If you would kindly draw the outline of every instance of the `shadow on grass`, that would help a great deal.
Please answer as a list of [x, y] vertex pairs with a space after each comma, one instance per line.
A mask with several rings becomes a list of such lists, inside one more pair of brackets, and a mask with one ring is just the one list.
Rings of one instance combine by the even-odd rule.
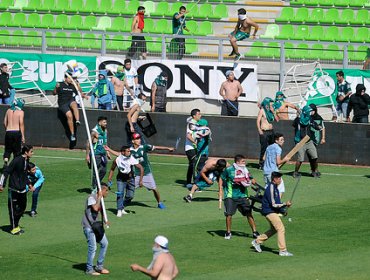
[[74, 264], [73, 263], [72, 268], [77, 270], [84, 271], [86, 270], [86, 263], [76, 263], [78, 264]]
[[247, 166], [248, 168], [259, 169], [260, 169], [260, 167], [259, 163], [248, 163]]
[[76, 192], [82, 193], [86, 193], [90, 194], [91, 192], [91, 188], [81, 188], [76, 190], [78, 191]]
[[[117, 213], [117, 209], [115, 208], [109, 208], [106, 210], [114, 214], [115, 216]], [[136, 214], [136, 211], [129, 210], [125, 208], [125, 211], [130, 214]]]
[[75, 261], [61, 257], [53, 255], [46, 254], [36, 253], [30, 253], [33, 255], [43, 256], [52, 258], [62, 260], [67, 262], [74, 263]]
[[153, 207], [141, 202], [135, 201], [131, 202], [130, 203], [128, 206], [137, 206], [151, 208], [155, 208], [157, 207]]
[[12, 229], [10, 225], [4, 225], [6, 226], [1, 226], [0, 229], [5, 232], [10, 233], [11, 229]]
[[[261, 248], [263, 252], [268, 252], [278, 255], [279, 253], [279, 251], [277, 251], [269, 247], [265, 247], [264, 245], [261, 245]], [[257, 253], [259, 252], [256, 252], [253, 246], [251, 244], [250, 248], [252, 252], [253, 250], [256, 254]]]
[[186, 188], [186, 180], [175, 180], [175, 183], [180, 185], [185, 188]]
[[370, 179], [370, 175], [365, 175], [363, 176]]
[[217, 198], [201, 197], [194, 197], [192, 200], [192, 202], [198, 202], [213, 201], [218, 201], [218, 199]]
[[[300, 173], [302, 177], [309, 177], [313, 178], [311, 174], [312, 173], [304, 172], [298, 172]], [[294, 171], [289, 171], [291, 172], [285, 172], [284, 174], [286, 175], [293, 176]]]
[[[206, 232], [212, 236], [217, 236], [224, 237], [226, 232], [225, 230], [210, 230]], [[236, 231], [231, 231], [232, 236], [247, 237], [252, 237], [252, 235], [244, 232]]]

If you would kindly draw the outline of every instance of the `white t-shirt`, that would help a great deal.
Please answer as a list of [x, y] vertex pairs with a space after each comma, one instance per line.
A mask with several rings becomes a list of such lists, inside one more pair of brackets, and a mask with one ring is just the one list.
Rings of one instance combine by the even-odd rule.
[[132, 156], [128, 157], [122, 156], [124, 155], [119, 155], [115, 160], [120, 173], [127, 174], [129, 174], [131, 171], [131, 166], [138, 164], [139, 164], [139, 161]]
[[191, 142], [187, 137], [189, 133], [193, 138], [194, 140], [196, 139], [196, 135], [195, 135], [197, 131], [196, 128], [196, 124], [197, 122], [193, 119], [191, 119], [191, 120], [187, 122], [186, 136], [185, 139], [185, 151], [190, 151], [188, 150], [196, 149], [195, 143]]
[[126, 69], [124, 70], [125, 72], [127, 83], [129, 87], [133, 87], [135, 84], [135, 83], [134, 79], [138, 76], [137, 71], [134, 67], [131, 67], [130, 70], [126, 70]]

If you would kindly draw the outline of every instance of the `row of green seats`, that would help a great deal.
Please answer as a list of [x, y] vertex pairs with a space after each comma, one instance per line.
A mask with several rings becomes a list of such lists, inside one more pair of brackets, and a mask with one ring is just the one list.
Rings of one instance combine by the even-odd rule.
[[301, 25], [295, 26], [288, 24], [284, 25], [280, 28], [277, 24], [269, 24], [267, 27], [264, 35], [261, 35], [261, 38], [265, 38], [287, 40], [297, 40], [320, 41], [352, 42], [365, 43], [370, 42], [370, 30], [366, 27], [361, 27], [356, 29], [352, 27], [345, 27], [341, 29], [335, 26], [331, 26], [325, 29], [323, 26], [316, 26], [310, 27], [306, 25]]
[[[1, 1], [0, 9], [6, 9], [37, 12], [51, 12], [74, 13], [112, 14], [127, 15], [131, 15], [136, 14], [138, 6], [140, 6], [140, 2], [136, 0], [127, 1], [123, 0], [96, 0], [83, 0], [75, 0], [71, 1], [67, 0], [58, 0], [54, 1], [48, 0], [18, 0], [14, 1], [6, 0]], [[190, 18], [200, 18], [219, 19], [228, 17], [228, 7], [224, 4], [218, 4], [215, 8], [209, 3], [200, 4], [194, 3], [188, 3], [176, 2], [171, 5], [166, 1], [159, 2], [158, 4], [152, 1], [146, 1], [142, 4], [146, 9], [146, 14], [156, 16], [173, 16], [174, 13], [178, 12], [180, 7], [184, 4], [190, 12], [186, 16]]]
[[294, 0], [289, 3], [292, 5], [296, 5], [317, 6], [323, 6], [342, 7], [363, 7], [370, 6], [370, 1], [368, 0]]
[[11, 33], [7, 30], [1, 30], [0, 33], [0, 45], [15, 46], [37, 47], [40, 47], [42, 43], [41, 33], [40, 32], [32, 31], [25, 33], [23, 31], [17, 30], [12, 33]]
[[351, 24], [362, 25], [370, 25], [370, 14], [368, 9], [362, 9], [357, 11], [350, 9], [338, 10], [340, 9], [331, 8], [326, 10], [321, 8], [315, 8], [311, 10], [305, 7], [299, 8], [295, 10], [291, 7], [286, 7], [282, 9], [281, 15], [274, 21], [279, 22], [305, 23], [316, 24], [343, 24], [347, 25]]
[[[285, 57], [288, 59], [300, 59], [317, 60], [315, 59], [324, 60], [343, 60], [344, 53], [342, 49], [336, 45], [332, 44], [325, 47], [321, 44], [314, 44], [310, 47], [308, 44], [302, 43], [295, 45], [291, 43], [285, 43]], [[276, 59], [280, 58], [280, 47], [279, 43], [272, 42], [265, 44], [261, 42], [254, 42], [251, 46], [249, 51], [244, 55], [247, 57], [268, 58], [272, 58]], [[359, 46], [356, 51], [353, 46], [350, 45], [348, 48], [348, 56], [349, 60], [354, 61], [362, 61], [366, 58], [367, 46]]]
[[[78, 15], [69, 16], [65, 14], [60, 14], [54, 17], [54, 14], [43, 14], [42, 17], [37, 13], [32, 13], [27, 16], [25, 13], [17, 13], [13, 16], [10, 12], [5, 12], [0, 15], [0, 26], [11, 27], [43, 28], [60, 29], [91, 30], [99, 30], [117, 32], [131, 32], [132, 18], [126, 19], [122, 17], [116, 17], [113, 19], [107, 16], [98, 17], [91, 15], [85, 17]], [[149, 33], [172, 34], [172, 25], [171, 20], [165, 19], [154, 20], [151, 18], [146, 18], [144, 32]], [[186, 25], [190, 31], [189, 33], [200, 36], [213, 35], [213, 23], [209, 21], [203, 21], [199, 24], [197, 21], [189, 20]]]

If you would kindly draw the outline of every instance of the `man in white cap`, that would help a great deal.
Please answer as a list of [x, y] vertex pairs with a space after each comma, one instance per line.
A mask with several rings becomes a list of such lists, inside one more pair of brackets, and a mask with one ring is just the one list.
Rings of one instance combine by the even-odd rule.
[[251, 29], [251, 27], [254, 27], [254, 31], [252, 37], [254, 39], [259, 28], [258, 24], [254, 22], [254, 21], [247, 17], [245, 8], [240, 8], [242, 9], [238, 9], [238, 21], [235, 27], [234, 31], [229, 34], [230, 43], [233, 49], [229, 56], [231, 56], [235, 55], [235, 61], [237, 61], [241, 58], [241, 54], [239, 53], [238, 48], [237, 41], [240, 41], [250, 37]]
[[139, 271], [149, 276], [153, 279], [170, 280], [175, 279], [179, 271], [178, 270], [174, 257], [169, 253], [168, 244], [168, 239], [165, 237], [160, 235], [155, 238], [154, 242], [153, 251], [153, 259], [149, 266], [145, 268], [137, 264], [132, 264], [131, 267], [132, 271]]
[[222, 96], [223, 100], [221, 112], [222, 117], [223, 116], [238, 116], [238, 99], [241, 94], [243, 91], [243, 89], [239, 81], [235, 80], [235, 76], [233, 71], [229, 70], [225, 73], [227, 79], [226, 81], [222, 83], [220, 89], [219, 94]]

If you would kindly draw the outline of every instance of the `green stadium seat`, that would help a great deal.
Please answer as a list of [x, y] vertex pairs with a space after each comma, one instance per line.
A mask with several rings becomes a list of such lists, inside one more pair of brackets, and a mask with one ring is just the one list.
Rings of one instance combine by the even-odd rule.
[[211, 4], [207, 3], [200, 5], [199, 11], [196, 17], [204, 19], [209, 18], [214, 18], [213, 8]]
[[72, 0], [70, 3], [70, 4], [67, 11], [65, 12], [69, 12], [78, 13], [83, 10], [84, 3], [83, 0]]
[[356, 53], [355, 49], [353, 45], [349, 45], [347, 49], [348, 55], [348, 59], [351, 61], [355, 60], [355, 53]]
[[275, 21], [278, 22], [287, 22], [289, 23], [294, 17], [294, 9], [291, 7], [284, 7], [280, 15]]
[[320, 41], [324, 39], [324, 30], [323, 26], [313, 26], [311, 29], [311, 33], [310, 31], [308, 40], [315, 41]]
[[159, 16], [163, 17], [165, 15], [169, 13], [169, 4], [166, 0], [166, 2], [163, 1], [158, 3], [156, 8], [155, 11], [153, 11], [151, 15], [154, 16]]
[[126, 8], [126, 4], [125, 0], [115, 0], [111, 7], [111, 10], [107, 11], [108, 14], [119, 14], [119, 15], [123, 14]]
[[88, 33], [89, 34], [84, 34], [81, 41], [81, 48], [88, 49], [92, 49], [101, 48], [98, 45], [96, 38], [94, 34]]
[[67, 36], [65, 32], [58, 32], [53, 36], [52, 40], [49, 41], [48, 45], [52, 47], [56, 47], [60, 48], [67, 45]]
[[310, 50], [306, 56], [306, 58], [314, 60], [324, 59], [324, 48], [322, 44], [315, 44], [310, 47]]
[[0, 14], [0, 26], [10, 26], [9, 23], [10, 25], [13, 21], [12, 14], [9, 12], [4, 12]]
[[124, 10], [120, 13], [127, 15], [135, 15], [137, 13], [137, 9], [140, 5], [140, 4], [138, 0], [130, 0], [125, 10]]
[[132, 26], [133, 18], [129, 18], [128, 17], [127, 22], [123, 29], [123, 32], [131, 32]]
[[8, 44], [14, 46], [20, 46], [24, 40], [24, 35], [23, 31], [19, 30], [14, 30], [16, 31], [13, 31], [10, 37]]
[[52, 14], [43, 14], [41, 20], [41, 22], [40, 27], [43, 28], [51, 28], [55, 25], [54, 20], [54, 15]]
[[197, 53], [198, 51], [198, 45], [196, 39], [189, 38], [191, 39], [186, 39], [185, 44], [185, 52], [186, 54], [190, 54]]
[[343, 60], [343, 51], [339, 49], [338, 45], [329, 45], [324, 51], [323, 55], [323, 59], [330, 60]]
[[306, 0], [306, 5], [313, 6], [318, 6], [320, 1], [321, 0]]
[[351, 42], [355, 42], [362, 43], [370, 42], [370, 32], [368, 28], [366, 27], [362, 27], [357, 29], [357, 34], [351, 40]]
[[317, 8], [313, 9], [309, 18], [307, 18], [306, 22], [311, 24], [315, 23], [317, 24], [321, 22], [324, 17], [324, 10], [321, 8]]
[[28, 4], [28, 0], [15, 0], [14, 5], [9, 7], [10, 9], [15, 10], [20, 10], [22, 11], [24, 7], [26, 7]]
[[3, 10], [8, 10], [10, 6], [14, 5], [14, 0], [1, 0], [0, 3], [0, 10], [5, 11]]
[[259, 37], [262, 38], [266, 38], [273, 39], [279, 35], [280, 31], [279, 26], [276, 24], [268, 24], [266, 30], [264, 34]]
[[257, 57], [257, 58], [261, 57], [261, 53], [262, 55], [264, 51], [263, 44], [264, 43], [260, 42], [256, 41], [258, 42], [253, 42], [251, 46], [250, 47], [250, 51], [249, 51], [243, 55], [247, 57]]
[[106, 31], [121, 32], [123, 32], [124, 28], [125, 28], [126, 22], [125, 18], [121, 17], [115, 17], [113, 20], [111, 27], [106, 29]]
[[69, 25], [66, 26], [65, 29], [74, 29], [76, 30], [80, 29], [83, 25], [83, 19], [81, 15], [76, 14], [72, 16], [71, 16], [69, 21]]
[[280, 47], [279, 43], [274, 42], [270, 42], [264, 47], [264, 51], [260, 54], [260, 57], [275, 58], [279, 58], [280, 56]]
[[338, 27], [334, 26], [329, 26], [325, 31], [325, 36], [324, 40], [327, 41], [335, 41], [339, 40], [340, 36]]
[[165, 15], [171, 17], [176, 13], [179, 12], [179, 8], [184, 5], [183, 4], [182, 2], [176, 2], [174, 3], [173, 3], [170, 9], [169, 9], [167, 14]]
[[353, 24], [364, 25], [367, 23], [370, 23], [369, 13], [368, 10], [364, 9], [358, 11], [356, 16], [352, 21], [351, 23]]
[[213, 26], [211, 22], [209, 21], [202, 21], [199, 26], [198, 31], [197, 29], [196, 35], [204, 36], [213, 35]]
[[299, 6], [307, 4], [305, 3], [309, 1], [307, 0], [292, 0], [294, 1], [290, 1], [291, 6], [292, 5], [296, 5]]
[[334, 7], [334, 5], [336, 1], [337, 0], [320, 0], [319, 3], [320, 6], [329, 6]]
[[43, 1], [41, 7], [40, 5], [38, 9], [37, 10], [37, 11], [50, 12], [55, 10], [55, 1], [45, 0], [47, 1]]
[[228, 7], [224, 4], [216, 4], [218, 5], [214, 8], [213, 17], [219, 19], [226, 18], [230, 17], [228, 15]]
[[289, 21], [296, 23], [305, 23], [306, 21], [309, 17], [309, 9], [305, 7], [304, 7], [297, 9], [295, 16]]
[[187, 17], [190, 18], [195, 18], [199, 17], [199, 13], [198, 4], [194, 3], [188, 3], [186, 7], [186, 8], [188, 12]]
[[334, 4], [336, 7], [348, 7], [351, 0], [336, 0]]
[[162, 42], [162, 38], [160, 37], [153, 38], [151, 37], [144, 37], [146, 38], [147, 46], [148, 51], [154, 53], [152, 52], [161, 53], [162, 51], [162, 45], [161, 47]]
[[101, 30], [105, 31], [106, 29], [111, 27], [112, 21], [111, 23], [111, 18], [107, 16], [103, 16], [101, 17], [100, 17], [96, 26], [96, 27], [91, 28], [94, 30]]
[[55, 3], [54, 11], [59, 12], [64, 12], [68, 11], [70, 4], [69, 0], [56, 0]]
[[340, 35], [337, 41], [342, 42], [351, 42], [355, 36], [355, 32], [353, 27], [345, 27], [341, 30]]
[[188, 33], [185, 29], [184, 31], [184, 35], [187, 35], [196, 34], [198, 29], [198, 22], [197, 22], [193, 20], [190, 20], [185, 22], [186, 23], [186, 27], [191, 31], [189, 32]]
[[235, 3], [239, 0], [223, 0], [223, 2], [226, 2]]
[[166, 19], [161, 19], [156, 22], [156, 25], [153, 33], [166, 34], [172, 34], [172, 29], [170, 25], [168, 20]]
[[[106, 14], [111, 13], [112, 7], [112, 0], [101, 0], [100, 3], [96, 9], [95, 13]], [[116, 0], [115, 2], [117, 2]]]
[[29, 31], [31, 32], [27, 32], [27, 34], [24, 39], [22, 45], [27, 46], [40, 47], [42, 43], [42, 41], [41, 34], [35, 31]]
[[155, 3], [152, 1], [145, 1], [143, 4], [143, 5], [145, 8], [145, 15], [147, 16], [151, 16], [155, 10]]
[[82, 38], [81, 33], [71, 33], [67, 41], [66, 47], [73, 48], [79, 48], [80, 44], [81, 46]]
[[23, 26], [27, 27], [40, 27], [41, 25], [41, 19], [39, 14], [37, 13], [32, 13], [28, 15], [27, 21], [26, 25]]
[[295, 31], [293, 39], [296, 40], [307, 40], [309, 38], [310, 30], [309, 32], [309, 27], [306, 25], [299, 25], [298, 27], [297, 25], [296, 33]]
[[96, 28], [97, 23], [97, 19], [96, 16], [91, 15], [84, 17], [84, 22], [82, 27], [78, 28], [80, 29], [87, 30], [92, 30], [95, 26]]
[[359, 46], [357, 49], [356, 54], [355, 52], [354, 60], [359, 61], [364, 61], [366, 59], [368, 46]]
[[288, 25], [283, 25], [278, 36], [275, 38], [279, 39], [288, 40], [294, 37], [294, 29], [293, 25], [287, 24]]
[[339, 11], [337, 9], [333, 8], [332, 8], [328, 10], [327, 11], [325, 15], [320, 23], [333, 24], [334, 24], [339, 17]]
[[[94, 12], [98, 9], [99, 3], [98, 5], [98, 0], [85, 0], [85, 6], [84, 4], [81, 10], [80, 8], [80, 12], [89, 13], [96, 13]], [[74, 0], [72, 0], [73, 3]]]
[[69, 23], [69, 20], [67, 15], [63, 14], [60, 14], [56, 16], [55, 20], [55, 24], [53, 28], [59, 29], [63, 29], [67, 27], [68, 27]]
[[340, 17], [336, 19], [335, 23], [344, 24], [349, 24], [353, 21], [355, 17], [354, 10], [350, 9], [347, 9], [343, 10], [341, 15]]
[[13, 21], [8, 24], [8, 26], [17, 27], [21, 27], [25, 25], [27, 21], [26, 16], [25, 14], [20, 12], [21, 13], [16, 13], [14, 16]]
[[8, 34], [10, 34], [8, 30], [0, 30], [0, 45], [7, 45], [10, 39], [10, 35]]
[[309, 50], [308, 45], [304, 43], [301, 43], [297, 45], [294, 52], [292, 53], [291, 57], [295, 59], [306, 59], [308, 55]]
[[369, 1], [367, 0], [352, 0], [351, 2], [350, 0], [349, 6], [352, 7], [364, 7], [364, 5]]
[[109, 38], [109, 40], [107, 40], [107, 49], [111, 50], [120, 51], [126, 51], [130, 46], [130, 41], [129, 41], [121, 35], [116, 35], [112, 37], [114, 38]]
[[34, 12], [39, 10], [39, 7], [42, 6], [42, 0], [29, 0], [27, 6], [23, 7], [23, 10], [26, 11], [34, 11]]
[[295, 55], [293, 55], [295, 51], [294, 45], [293, 44], [289, 42], [285, 42], [284, 44], [285, 54], [285, 58], [288, 59], [294, 58], [292, 57]]
[[143, 32], [146, 33], [155, 33], [155, 23], [153, 19], [151, 18], [146, 18], [145, 21], [144, 29]]

